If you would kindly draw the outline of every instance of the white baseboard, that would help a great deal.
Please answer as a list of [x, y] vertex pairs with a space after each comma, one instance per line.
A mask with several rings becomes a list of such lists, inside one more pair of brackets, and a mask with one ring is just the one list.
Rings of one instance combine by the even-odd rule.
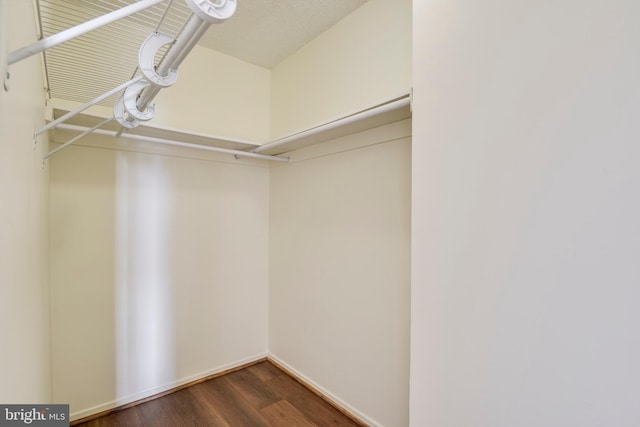
[[272, 360], [284, 368], [288, 370], [300, 379], [316, 390], [321, 393], [327, 398], [336, 404], [349, 412], [371, 427], [384, 427], [360, 411], [335, 395], [288, 364], [281, 359], [271, 353], [267, 354], [268, 359]]
[[194, 381], [251, 363], [261, 359], [267, 358], [272, 360], [286, 369], [310, 386], [322, 394], [328, 399], [352, 414], [371, 427], [383, 427], [353, 406], [338, 397], [278, 357], [270, 353], [261, 353], [234, 362], [223, 365], [207, 371], [203, 372], [169, 383], [127, 396], [99, 405], [84, 409], [70, 414], [70, 421], [74, 421], [109, 410], [176, 388]]
[[70, 414], [70, 421], [73, 421], [128, 404], [132, 402], [152, 396], [197, 380], [241, 366], [267, 357], [268, 353], [262, 353], [223, 365], [207, 371], [203, 372], [169, 383], [130, 395], [99, 405], [81, 410]]

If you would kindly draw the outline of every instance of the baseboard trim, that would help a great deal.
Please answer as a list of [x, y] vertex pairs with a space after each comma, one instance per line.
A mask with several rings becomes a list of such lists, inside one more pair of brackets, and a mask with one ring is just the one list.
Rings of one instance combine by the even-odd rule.
[[290, 376], [306, 388], [357, 424], [364, 427], [378, 427], [378, 424], [342, 400], [277, 357], [271, 354], [264, 353], [222, 366], [206, 372], [131, 396], [71, 414], [70, 427], [83, 423], [154, 400], [189, 387], [245, 368], [267, 360]]
[[198, 374], [143, 392], [71, 414], [70, 427], [102, 417], [167, 395], [189, 387], [224, 375], [253, 365], [261, 362], [267, 360], [267, 353], [262, 353], [239, 361], [224, 365], [214, 369]]
[[358, 425], [365, 427], [379, 427], [379, 424], [372, 420], [362, 413], [324, 388], [295, 369], [277, 357], [272, 354], [268, 354], [267, 360], [289, 375], [302, 385], [349, 418]]

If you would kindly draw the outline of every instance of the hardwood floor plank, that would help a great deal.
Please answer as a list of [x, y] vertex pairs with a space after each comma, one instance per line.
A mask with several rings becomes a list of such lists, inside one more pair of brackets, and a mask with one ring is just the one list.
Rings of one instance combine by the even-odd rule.
[[249, 367], [247, 369], [262, 381], [267, 381], [277, 376], [286, 375], [283, 371], [278, 368], [268, 361], [264, 361]]
[[215, 402], [211, 401], [205, 392], [204, 388], [193, 386], [187, 390], [194, 401], [194, 405], [200, 406], [206, 414], [205, 420], [209, 424], [203, 424], [206, 425], [220, 427], [232, 427], [221, 414]]
[[[143, 427], [186, 427], [189, 425], [177, 415], [177, 408], [173, 399], [155, 399], [157, 400], [150, 401], [138, 406], [137, 409], [143, 421]], [[173, 395], [169, 395], [164, 397], [169, 397]]]
[[286, 400], [294, 406], [310, 420], [320, 426], [330, 426], [353, 427], [359, 425], [347, 417], [328, 403], [317, 396], [293, 378], [287, 375], [275, 377], [266, 382], [267, 386], [276, 392], [286, 396]]
[[225, 377], [242, 395], [253, 406], [260, 409], [273, 404], [283, 399], [282, 395], [265, 386], [264, 382], [257, 377], [249, 370], [235, 371]]
[[211, 418], [207, 407], [199, 406], [188, 389], [184, 389], [167, 396], [165, 397], [172, 402], [171, 409], [175, 412], [176, 416], [182, 420], [185, 425], [192, 426], [225, 425], [220, 423], [216, 424], [211, 424], [204, 421]]
[[82, 423], [74, 422], [72, 425], [86, 427], [110, 427], [114, 426], [131, 427], [249, 427], [277, 426], [288, 427], [332, 426], [349, 427], [364, 425], [356, 423], [302, 385], [287, 373], [268, 361], [263, 361], [209, 380], [206, 380], [152, 399], [147, 399], [130, 407], [116, 411]]
[[318, 427], [317, 424], [311, 422], [299, 411], [292, 405], [288, 401], [282, 400], [266, 407], [261, 410], [261, 411], [272, 427]]
[[81, 424], [81, 426], [88, 427], [143, 427], [142, 421], [138, 414], [136, 408], [128, 408], [91, 421], [90, 422]]
[[267, 426], [269, 425], [257, 409], [252, 407], [249, 403], [229, 382], [225, 377], [221, 377], [195, 386], [193, 387], [201, 389], [203, 394], [216, 408], [219, 413], [225, 421], [234, 427], [249, 426]]

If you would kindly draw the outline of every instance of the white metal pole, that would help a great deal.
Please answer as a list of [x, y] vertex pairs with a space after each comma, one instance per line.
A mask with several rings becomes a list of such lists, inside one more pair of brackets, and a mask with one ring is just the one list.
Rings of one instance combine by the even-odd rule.
[[[174, 45], [169, 50], [167, 54], [158, 67], [157, 72], [159, 76], [166, 76], [170, 69], [177, 69], [180, 64], [197, 43], [206, 31], [212, 25], [199, 18], [196, 14], [192, 14], [177, 37]], [[154, 85], [151, 85], [142, 90], [136, 104], [139, 111], [144, 111], [148, 105], [158, 93], [161, 88]]]
[[305, 137], [310, 136], [361, 120], [380, 114], [410, 105], [410, 99], [407, 97], [384, 104], [328, 123], [276, 140], [265, 144], [250, 151], [256, 153], [258, 153]]
[[130, 5], [85, 22], [39, 41], [30, 45], [9, 53], [7, 62], [10, 65], [38, 53], [91, 31], [108, 24], [160, 3], [167, 0], [140, 0]]
[[[289, 157], [281, 157], [259, 154], [248, 151], [235, 150], [183, 142], [172, 140], [125, 133], [122, 138], [154, 143], [190, 148], [200, 150], [218, 152], [236, 156], [253, 158], [281, 162], [289, 162]], [[57, 127], [60, 129], [75, 131], [84, 131], [84, 134], [92, 132], [99, 134], [110, 136], [116, 136], [117, 132], [97, 128], [87, 130], [87, 127], [66, 124], [62, 124]], [[69, 144], [68, 141], [65, 145]]]
[[139, 76], [127, 82], [126, 82], [111, 90], [99, 96], [79, 107], [67, 113], [55, 120], [51, 122], [39, 130], [35, 135], [35, 137], [43, 133], [74, 116], [78, 114], [91, 106], [92, 106], [125, 88], [143, 79], [143, 76]]
[[180, 65], [206, 32], [212, 24], [205, 21], [201, 21], [200, 25], [196, 26], [191, 32], [191, 37], [186, 36], [176, 44], [176, 50], [170, 49], [165, 60], [158, 68], [158, 72], [164, 74], [170, 69], [175, 69]]
[[115, 119], [109, 118], [98, 124], [92, 128], [86, 128], [86, 130], [80, 134], [65, 143], [61, 146], [53, 150], [46, 155], [42, 158], [45, 160], [60, 151], [87, 135], [95, 131], [99, 128]]

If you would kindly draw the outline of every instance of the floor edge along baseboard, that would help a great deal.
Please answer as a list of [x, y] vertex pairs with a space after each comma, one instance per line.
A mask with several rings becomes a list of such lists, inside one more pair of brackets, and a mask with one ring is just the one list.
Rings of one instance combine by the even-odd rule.
[[251, 366], [267, 360], [269, 360], [265, 354], [248, 361], [243, 361], [236, 365], [228, 368], [224, 368], [219, 371], [212, 373], [165, 390], [124, 404], [114, 406], [104, 410], [76, 419], [70, 420], [70, 427], [72, 427], [120, 411], [154, 400], [173, 393], [195, 385]]
[[271, 355], [263, 355], [253, 360], [242, 362], [235, 366], [228, 368], [219, 371], [168, 389], [158, 393], [120, 405], [115, 406], [71, 421], [69, 426], [71, 427], [103, 417], [162, 397], [195, 385], [246, 368], [264, 361], [268, 361], [337, 410], [360, 426], [366, 427], [370, 425], [366, 423], [359, 417], [329, 396], [315, 387], [299, 374], [290, 368], [283, 362]]
[[364, 427], [368, 427], [372, 425], [363, 421], [363, 417], [356, 415], [344, 405], [322, 391], [312, 384], [306, 379], [289, 367], [283, 362], [271, 355], [268, 355], [266, 359], [268, 361], [291, 377], [303, 386], [351, 420], [357, 424]]

